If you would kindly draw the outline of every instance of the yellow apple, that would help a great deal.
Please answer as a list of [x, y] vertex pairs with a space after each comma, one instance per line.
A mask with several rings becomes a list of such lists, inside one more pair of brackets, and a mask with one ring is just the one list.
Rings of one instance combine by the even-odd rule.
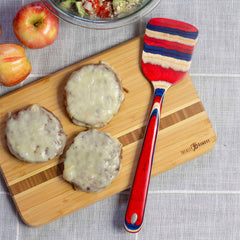
[[23, 47], [18, 44], [6, 43], [4, 44], [0, 44], [0, 83], [4, 85], [5, 86], [13, 86], [23, 81], [30, 74], [31, 70], [31, 64], [29, 60], [27, 58], [25, 54], [25, 50], [24, 47]]

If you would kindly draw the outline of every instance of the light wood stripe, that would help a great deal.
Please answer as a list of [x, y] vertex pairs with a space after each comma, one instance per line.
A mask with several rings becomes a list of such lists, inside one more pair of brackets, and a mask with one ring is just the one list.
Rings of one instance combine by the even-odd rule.
[[[12, 194], [16, 195], [27, 190], [36, 186], [52, 179], [62, 174], [64, 165], [62, 161], [61, 163], [36, 174], [14, 184], [9, 186]], [[169, 115], [165, 117], [161, 118], [159, 130], [160, 131], [180, 122], [200, 113], [204, 111], [204, 108], [201, 102], [197, 102], [187, 107]], [[126, 146], [135, 142], [143, 138], [146, 126], [143, 126], [118, 138], [121, 143]]]
[[35, 171], [24, 174], [22, 177], [17, 178], [12, 181], [10, 181], [9, 180], [8, 185], [14, 185], [16, 183], [24, 180], [31, 177], [32, 176], [44, 171], [46, 171], [46, 170], [55, 166], [59, 164], [62, 160], [58, 159], [58, 161], [53, 161], [55, 162], [50, 163], [47, 165], [43, 167], [41, 167], [36, 170]]
[[45, 182], [58, 176], [62, 174], [63, 170], [63, 162], [59, 163], [59, 164], [47, 169], [47, 170], [37, 173], [37, 174], [25, 179], [10, 186], [11, 193], [14, 195], [16, 195], [29, 189], [40, 184]]

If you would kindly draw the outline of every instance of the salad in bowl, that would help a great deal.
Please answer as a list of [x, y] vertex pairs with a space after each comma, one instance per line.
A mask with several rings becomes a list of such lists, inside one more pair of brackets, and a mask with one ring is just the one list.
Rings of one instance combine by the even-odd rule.
[[132, 23], [136, 21], [151, 11], [155, 7], [156, 7], [160, 0], [41, 0], [48, 8], [52, 12], [60, 18], [68, 22], [85, 27], [99, 29], [106, 29], [120, 27]]

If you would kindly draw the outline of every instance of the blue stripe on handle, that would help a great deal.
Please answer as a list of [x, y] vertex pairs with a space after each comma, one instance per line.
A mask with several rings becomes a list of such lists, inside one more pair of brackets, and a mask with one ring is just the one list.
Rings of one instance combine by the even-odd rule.
[[[142, 226], [143, 220], [142, 218], [141, 224], [137, 225], [130, 223], [128, 223], [125, 215], [124, 224], [126, 229], [130, 232], [134, 233], [138, 232], [141, 228]], [[154, 99], [159, 96], [162, 98], [161, 100], [161, 104], [166, 90], [161, 88], [157, 88], [156, 90], [155, 88]], [[153, 116], [156, 116], [157, 120], [157, 132], [158, 134], [159, 120], [160, 114], [158, 110], [159, 109], [154, 109], [150, 117], [149, 122]], [[156, 139], [157, 139], [157, 135], [156, 133], [156, 137], [154, 145], [153, 155], [151, 161], [151, 162], [153, 161], [155, 149]], [[151, 168], [150, 170], [150, 174], [151, 176], [152, 167]], [[145, 140], [146, 134], [144, 137], [144, 142]], [[151, 167], [152, 166], [152, 162], [151, 164]], [[149, 126], [149, 123], [148, 124]], [[148, 126], [147, 127], [148, 129]], [[143, 149], [143, 146], [142, 147]], [[142, 150], [141, 151], [142, 153]]]
[[159, 32], [161, 32], [174, 35], [178, 35], [182, 37], [193, 39], [196, 39], [198, 35], [198, 32], [189, 32], [177, 29], [166, 27], [164, 27], [153, 25], [149, 23], [147, 25], [147, 29]]
[[[155, 141], [154, 146], [153, 153], [151, 161], [152, 163], [153, 161], [155, 151], [155, 147], [158, 134], [159, 123], [161, 108], [164, 97], [165, 91], [167, 90], [160, 88], [156, 88], [158, 89], [155, 89], [153, 101], [154, 103], [155, 97], [159, 96], [161, 97], [160, 108], [159, 110], [155, 108], [152, 112], [150, 116], [149, 121], [147, 127], [148, 128], [150, 122], [153, 116], [155, 116], [157, 119], [157, 128], [156, 132], [157, 132]], [[150, 174], [151, 175], [152, 168], [151, 167]], [[144, 140], [145, 142], [145, 138], [144, 136]]]
[[[161, 101], [160, 103], [162, 106], [163, 98], [164, 100], [164, 95], [166, 90], [161, 88], [156, 88], [158, 89], [155, 89], [153, 101], [154, 103], [154, 101], [157, 96], [161, 97]], [[157, 109], [154, 109], [152, 112], [152, 113], [149, 119], [150, 119], [154, 116], [158, 117], [157, 118], [157, 122], [159, 123], [159, 120], [160, 114]], [[160, 107], [161, 110], [161, 106], [160, 105]]]
[[157, 88], [155, 91], [154, 96], [155, 99], [155, 96], [161, 96], [162, 98], [162, 102], [163, 100], [164, 94], [166, 90], [161, 88]]
[[[153, 110], [151, 115], [149, 119], [148, 125], [150, 121], [153, 116], [156, 116], [157, 120], [157, 130], [156, 130], [157, 132], [154, 146], [152, 159], [151, 160], [152, 163], [153, 161], [155, 151], [155, 147], [158, 134], [159, 123], [161, 110], [162, 105], [164, 97], [166, 90], [161, 88], [156, 88], [158, 89], [155, 89], [153, 101], [154, 101], [155, 97], [159, 96], [161, 97], [160, 108], [158, 112], [158, 109], [155, 109]], [[152, 168], [151, 167], [150, 174], [151, 175]], [[145, 142], [145, 138], [144, 136], [144, 140]], [[148, 126], [146, 127], [148, 128]]]
[[141, 225], [137, 225], [133, 224], [127, 222], [125, 218], [125, 225], [127, 229], [133, 232], [134, 232], [138, 231], [141, 227]]
[[171, 57], [177, 59], [188, 61], [190, 61], [192, 56], [191, 54], [188, 54], [176, 51], [177, 50], [168, 49], [161, 47], [151, 46], [144, 43], [143, 49], [146, 53], [147, 52], [154, 54], [159, 54], [164, 56]]
[[159, 116], [157, 108], [156, 110], [155, 108], [152, 112], [152, 113], [150, 117], [150, 119], [154, 116], [156, 116], [157, 120], [158, 123], [159, 119]]
[[[165, 89], [159, 88], [158, 87], [155, 91], [153, 101], [153, 103], [155, 99], [158, 95], [159, 96], [162, 98], [161, 101], [162, 104], [164, 96], [165, 92]], [[160, 115], [159, 117], [160, 114], [157, 109], [154, 109], [152, 112], [150, 117], [149, 120], [150, 122], [150, 119], [154, 116], [156, 116], [158, 124], [159, 124], [159, 119]]]

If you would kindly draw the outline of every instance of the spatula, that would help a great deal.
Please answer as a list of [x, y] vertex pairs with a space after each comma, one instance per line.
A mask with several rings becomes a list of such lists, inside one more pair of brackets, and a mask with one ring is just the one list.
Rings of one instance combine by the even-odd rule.
[[148, 22], [145, 33], [142, 60], [142, 69], [144, 74], [152, 83], [154, 90], [154, 96], [148, 124], [146, 130], [144, 139], [132, 188], [125, 217], [124, 226], [127, 231], [132, 232], [138, 232], [142, 227], [143, 219], [151, 172], [154, 153], [158, 130], [161, 109], [164, 96], [168, 88], [182, 80], [185, 76], [190, 66], [192, 53], [198, 37], [198, 32], [197, 28], [187, 23], [169, 19], [161, 18], [153, 18]]

